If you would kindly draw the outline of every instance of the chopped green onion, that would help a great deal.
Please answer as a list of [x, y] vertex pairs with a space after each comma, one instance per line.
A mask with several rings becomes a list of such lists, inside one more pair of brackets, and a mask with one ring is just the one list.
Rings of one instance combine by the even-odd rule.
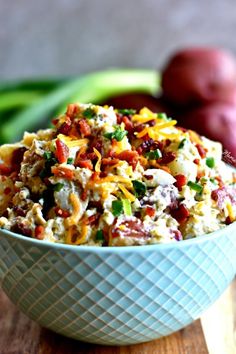
[[105, 239], [104, 240], [104, 235], [102, 230], [98, 230], [96, 234], [96, 241], [104, 241]]
[[206, 164], [209, 168], [213, 168], [215, 165], [215, 161], [213, 157], [210, 157], [206, 158]]
[[152, 150], [146, 153], [145, 155], [148, 159], [153, 160], [154, 160], [158, 159], [162, 157], [162, 152], [158, 149], [154, 150]]
[[211, 183], [216, 184], [217, 184], [217, 182], [215, 178], [210, 178]]
[[208, 179], [206, 177], [202, 177], [200, 181], [202, 182], [200, 183], [207, 183]]
[[44, 159], [46, 160], [44, 168], [40, 171], [39, 176], [42, 178], [49, 177], [51, 174], [51, 167], [57, 163], [58, 162], [51, 151], [45, 151], [43, 155]]
[[179, 144], [178, 149], [182, 149], [183, 148], [185, 143], [187, 140], [185, 137], [183, 140], [182, 138], [182, 140]]
[[69, 157], [67, 160], [67, 164], [73, 164], [74, 160], [73, 158]]
[[201, 194], [203, 190], [203, 188], [200, 184], [190, 181], [186, 184], [191, 188], [191, 189], [196, 191], [196, 192]]
[[122, 201], [118, 200], [114, 200], [113, 202], [112, 200], [112, 213], [114, 216], [118, 216], [122, 214], [124, 210], [123, 208], [123, 204]]
[[132, 182], [135, 193], [136, 198], [137, 197], [141, 197], [144, 196], [147, 190], [147, 189], [146, 185], [142, 182], [137, 180], [133, 180]]
[[120, 126], [118, 126], [115, 130], [114, 132], [105, 133], [104, 136], [109, 139], [114, 139], [118, 141], [120, 141], [129, 133], [125, 130], [122, 130]]
[[85, 109], [82, 114], [83, 114], [84, 117], [88, 119], [92, 119], [96, 118], [96, 115], [97, 117], [95, 110], [90, 107], [89, 107]]
[[166, 121], [169, 121], [173, 119], [171, 118], [170, 118], [165, 114], [167, 113], [157, 113], [157, 117], [158, 119], [162, 119]]
[[127, 199], [122, 199], [124, 214], [128, 216], [132, 216], [132, 212], [131, 205], [130, 201]]
[[118, 113], [122, 114], [123, 115], [134, 115], [136, 112], [136, 110], [132, 109], [118, 109]]
[[53, 190], [57, 192], [58, 192], [63, 188], [64, 184], [62, 183], [57, 183], [53, 186]]
[[49, 151], [45, 151], [43, 155], [43, 157], [47, 160], [51, 160], [53, 156], [53, 153]]
[[167, 119], [167, 117], [166, 113], [157, 113], [157, 118], [162, 119]]

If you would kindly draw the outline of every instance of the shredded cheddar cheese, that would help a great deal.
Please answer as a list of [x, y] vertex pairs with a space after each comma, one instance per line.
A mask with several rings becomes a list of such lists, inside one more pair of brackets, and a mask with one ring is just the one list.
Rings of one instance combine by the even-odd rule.
[[69, 147], [78, 147], [86, 145], [88, 145], [89, 140], [85, 138], [81, 139], [74, 138], [67, 136], [63, 134], [60, 134], [56, 137], [61, 140]]
[[95, 148], [93, 148], [94, 153], [97, 155], [98, 159], [97, 163], [96, 161], [95, 170], [96, 172], [100, 172], [101, 170], [101, 161], [102, 157], [99, 151]]
[[155, 139], [153, 140], [158, 140], [158, 137], [161, 135], [168, 137], [173, 135], [178, 136], [179, 134], [179, 132], [175, 130], [171, 131], [167, 131], [162, 129], [171, 128], [178, 122], [174, 120], [171, 120], [171, 121], [163, 123], [164, 122], [157, 122], [155, 126], [151, 127], [148, 126], [146, 127], [140, 132], [136, 134], [137, 138], [141, 138], [148, 134], [150, 138]]
[[135, 196], [126, 189], [126, 187], [119, 183], [118, 186], [121, 190], [127, 199], [131, 201], [132, 202], [134, 202], [136, 198], [135, 197]]
[[78, 223], [80, 216], [81, 207], [81, 203], [79, 198], [76, 194], [72, 193], [71, 193], [69, 197], [70, 201], [72, 205], [73, 211], [72, 210], [72, 215], [66, 219], [65, 218], [65, 223], [66, 227], [69, 227], [74, 225]]
[[85, 243], [87, 238], [88, 231], [88, 227], [85, 223], [81, 223], [81, 233], [77, 235], [77, 231], [75, 227], [73, 226], [70, 227], [67, 231], [65, 239], [65, 243], [69, 244], [78, 245]]
[[231, 222], [235, 221], [235, 216], [233, 208], [231, 204], [232, 203], [227, 203], [226, 206], [228, 212], [228, 216], [229, 216]]

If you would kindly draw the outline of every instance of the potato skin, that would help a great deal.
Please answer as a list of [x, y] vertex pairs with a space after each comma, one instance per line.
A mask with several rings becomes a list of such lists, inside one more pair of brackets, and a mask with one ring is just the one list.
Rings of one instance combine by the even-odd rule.
[[177, 52], [169, 61], [163, 71], [162, 80], [163, 95], [169, 101], [177, 105], [182, 105], [203, 104], [215, 101], [231, 102], [235, 102], [236, 100], [234, 93], [234, 89], [236, 85], [236, 62], [231, 54], [222, 50], [214, 48], [189, 48]]
[[219, 141], [223, 144], [224, 148], [230, 152], [232, 156], [236, 159], [236, 103], [235, 105], [219, 102], [215, 102], [201, 107], [185, 113], [185, 116], [182, 116], [182, 122], [185, 127], [196, 131], [200, 134], [205, 136], [213, 140]]

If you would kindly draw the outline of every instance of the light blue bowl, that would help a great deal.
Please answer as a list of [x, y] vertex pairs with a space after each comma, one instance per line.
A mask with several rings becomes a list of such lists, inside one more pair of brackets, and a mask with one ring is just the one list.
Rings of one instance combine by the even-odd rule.
[[221, 294], [236, 274], [236, 222], [221, 230], [199, 238], [171, 244], [145, 246], [104, 248], [53, 244], [24, 237], [6, 231], [0, 230], [0, 269], [2, 288], [14, 304], [29, 317], [41, 325], [66, 336], [88, 342], [110, 345], [123, 345], [148, 341], [167, 335], [184, 327], [199, 317]]

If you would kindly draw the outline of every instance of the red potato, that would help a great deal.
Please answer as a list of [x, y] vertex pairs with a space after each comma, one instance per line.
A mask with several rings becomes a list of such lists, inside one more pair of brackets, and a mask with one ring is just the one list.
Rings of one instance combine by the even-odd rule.
[[236, 103], [236, 96], [235, 92], [236, 82], [236, 62], [233, 56], [227, 52], [216, 48], [189, 48], [177, 52], [170, 60], [163, 72], [162, 79], [163, 96], [169, 101], [177, 105], [182, 105], [186, 106], [196, 104], [202, 104], [215, 101], [230, 102]]
[[235, 159], [236, 157], [236, 105], [232, 105], [225, 103], [216, 102], [211, 104], [206, 105], [188, 112], [184, 117], [183, 115], [181, 120], [185, 127], [197, 131], [199, 134], [204, 135], [214, 140], [219, 141], [223, 144], [224, 148], [230, 152]]

